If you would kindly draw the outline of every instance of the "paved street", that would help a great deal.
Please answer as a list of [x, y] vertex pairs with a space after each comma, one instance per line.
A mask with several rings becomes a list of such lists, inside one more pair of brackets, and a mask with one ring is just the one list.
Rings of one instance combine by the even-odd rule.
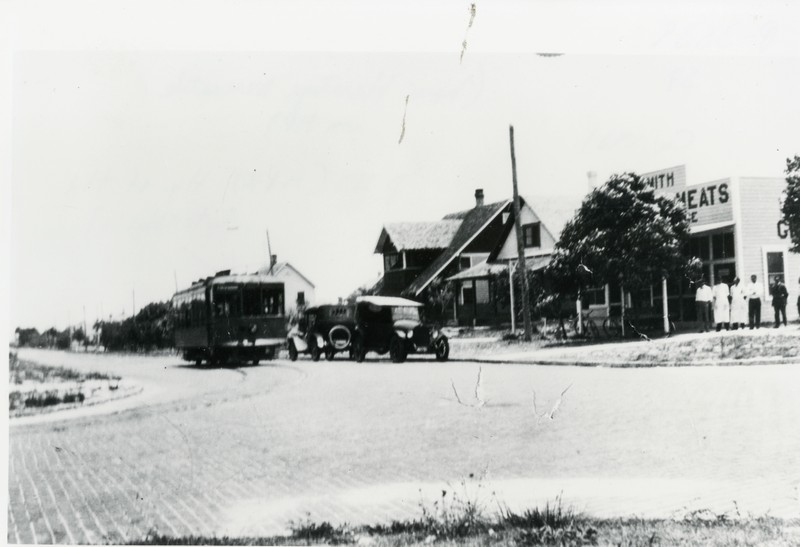
[[[276, 533], [285, 530], [290, 520], [369, 522], [419, 516], [419, 505], [447, 490], [466, 497], [483, 496], [521, 507], [550, 500], [562, 492], [564, 503], [593, 514], [667, 516], [686, 508], [800, 517], [800, 366], [619, 369], [482, 364], [484, 407], [467, 407], [456, 402], [451, 380], [464, 403], [473, 403], [478, 364], [418, 360], [398, 365], [385, 361], [347, 362], [276, 361], [256, 367], [223, 369], [193, 368], [172, 357], [127, 357], [20, 350], [19, 357], [78, 369], [111, 372], [142, 384], [143, 394], [74, 413], [66, 421], [54, 416], [12, 423], [10, 434], [8, 541], [26, 543], [86, 543], [134, 540], [153, 530], [168, 535]], [[539, 412], [550, 410], [569, 386], [552, 419], [534, 416], [534, 391]]]

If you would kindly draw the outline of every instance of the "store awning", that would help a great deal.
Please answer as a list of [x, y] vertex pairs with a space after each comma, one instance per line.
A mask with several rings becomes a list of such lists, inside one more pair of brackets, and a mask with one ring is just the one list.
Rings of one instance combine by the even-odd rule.
[[694, 235], [713, 231], [734, 226], [735, 222], [732, 220], [725, 221], [711, 224], [706, 224], [698, 226], [690, 226], [690, 234]]

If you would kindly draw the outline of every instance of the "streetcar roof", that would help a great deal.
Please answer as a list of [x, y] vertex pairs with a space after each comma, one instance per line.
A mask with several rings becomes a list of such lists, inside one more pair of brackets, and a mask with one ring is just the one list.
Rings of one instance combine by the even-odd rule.
[[397, 307], [404, 306], [421, 307], [423, 304], [411, 300], [399, 297], [379, 296], [359, 296], [356, 300], [358, 303], [363, 302], [379, 306]]
[[209, 286], [224, 284], [248, 284], [275, 285], [284, 286], [283, 281], [277, 280], [274, 276], [259, 274], [234, 274], [232, 275], [220, 275], [203, 279], [193, 283], [191, 287], [176, 292], [175, 296], [194, 292]]

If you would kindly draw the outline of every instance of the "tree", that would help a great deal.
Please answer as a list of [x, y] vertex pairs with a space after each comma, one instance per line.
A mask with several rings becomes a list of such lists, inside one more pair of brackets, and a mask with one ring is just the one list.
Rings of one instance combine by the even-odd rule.
[[546, 272], [557, 295], [573, 297], [584, 287], [623, 283], [628, 290], [646, 287], [661, 276], [682, 275], [686, 270], [688, 258], [684, 252], [688, 241], [689, 227], [684, 209], [675, 199], [656, 195], [639, 176], [633, 173], [612, 176], [603, 186], [594, 190], [586, 197], [576, 215], [564, 228], [554, 250], [553, 258]]
[[444, 325], [448, 318], [452, 316], [451, 312], [455, 293], [454, 283], [437, 278], [430, 283], [419, 299], [424, 304], [425, 316], [428, 320], [440, 326]]
[[787, 187], [784, 192], [784, 198], [781, 210], [783, 223], [784, 221], [789, 229], [792, 246], [790, 250], [796, 253], [800, 253], [800, 156], [796, 155], [786, 160], [786, 176]]
[[17, 327], [15, 330], [18, 336], [18, 345], [22, 347], [36, 347], [44, 345], [43, 341], [40, 334], [36, 328], [23, 328]]
[[[489, 284], [491, 295], [491, 299], [500, 308], [510, 308], [511, 301], [508, 271], [500, 273], [489, 274]], [[543, 280], [542, 271], [525, 270], [528, 282], [528, 300], [534, 318], [541, 317], [540, 304], [546, 293]], [[513, 272], [514, 294], [514, 307], [515, 319], [518, 325], [523, 325], [523, 314], [521, 301], [522, 297], [522, 291], [521, 272], [519, 268], [514, 268]]]
[[86, 338], [86, 336], [84, 332], [82, 327], [79, 327], [73, 331], [72, 335], [72, 339], [78, 342], [78, 343], [82, 343]]
[[345, 300], [349, 304], [355, 304], [357, 298], [361, 296], [368, 296], [377, 294], [378, 292], [376, 288], [378, 286], [369, 287], [365, 285], [354, 290]]

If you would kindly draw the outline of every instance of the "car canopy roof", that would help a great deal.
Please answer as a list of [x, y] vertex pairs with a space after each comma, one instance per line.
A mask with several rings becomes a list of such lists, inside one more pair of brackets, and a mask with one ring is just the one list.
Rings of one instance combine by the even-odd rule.
[[362, 302], [379, 306], [396, 307], [405, 306], [420, 307], [423, 305], [412, 300], [399, 297], [379, 296], [359, 296], [356, 300], [357, 304]]

